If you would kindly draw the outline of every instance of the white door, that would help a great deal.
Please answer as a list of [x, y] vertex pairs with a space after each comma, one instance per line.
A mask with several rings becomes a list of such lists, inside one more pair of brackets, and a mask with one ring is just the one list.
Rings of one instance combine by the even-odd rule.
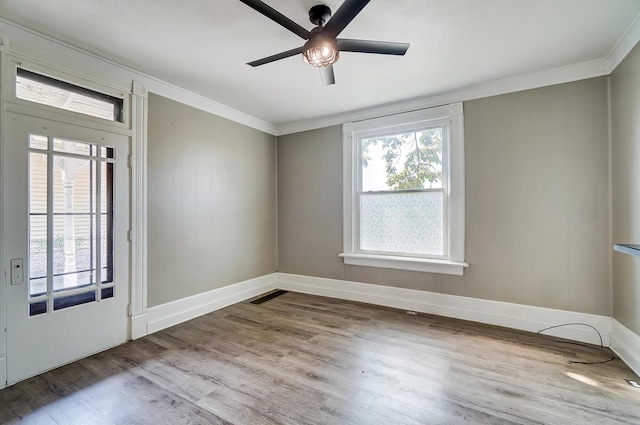
[[129, 176], [127, 164], [129, 141], [128, 136], [7, 112], [6, 131], [6, 240], [8, 264], [7, 290], [7, 375], [9, 384], [122, 343], [128, 339], [129, 251], [127, 236], [129, 225]]

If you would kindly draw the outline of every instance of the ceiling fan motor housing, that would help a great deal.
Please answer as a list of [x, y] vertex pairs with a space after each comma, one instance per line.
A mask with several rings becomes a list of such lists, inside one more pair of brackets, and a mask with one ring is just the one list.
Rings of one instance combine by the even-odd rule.
[[312, 7], [309, 11], [309, 18], [312, 23], [317, 26], [324, 26], [328, 22], [331, 17], [331, 10], [328, 6], [320, 4]]

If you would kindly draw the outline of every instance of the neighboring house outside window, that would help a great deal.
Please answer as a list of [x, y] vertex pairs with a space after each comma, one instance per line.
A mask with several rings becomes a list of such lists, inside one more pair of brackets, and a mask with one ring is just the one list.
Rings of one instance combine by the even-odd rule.
[[461, 275], [468, 265], [464, 260], [464, 126], [462, 102], [444, 106], [357, 122], [344, 124], [344, 251], [341, 255], [346, 264]]

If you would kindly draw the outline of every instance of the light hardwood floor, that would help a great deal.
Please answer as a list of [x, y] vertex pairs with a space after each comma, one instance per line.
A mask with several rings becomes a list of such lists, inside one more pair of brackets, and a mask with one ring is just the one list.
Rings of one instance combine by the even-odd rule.
[[640, 424], [640, 390], [630, 387], [623, 379], [639, 379], [621, 360], [599, 365], [568, 364], [569, 360], [591, 361], [606, 358], [589, 348], [547, 341], [529, 333], [429, 315], [412, 316], [398, 310], [289, 292], [257, 306], [246, 301], [32, 378], [0, 391], [0, 423], [72, 424], [447, 424], [470, 423], [497, 424]]

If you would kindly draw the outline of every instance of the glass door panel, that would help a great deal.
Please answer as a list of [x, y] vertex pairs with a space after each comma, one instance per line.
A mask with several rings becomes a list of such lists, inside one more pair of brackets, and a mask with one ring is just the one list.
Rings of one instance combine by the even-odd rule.
[[[47, 272], [48, 256], [47, 247], [48, 243], [47, 206], [48, 193], [47, 188], [47, 177], [48, 173], [47, 154], [29, 152], [29, 159], [29, 283], [29, 295], [33, 297], [47, 294]], [[45, 136], [43, 146], [42, 139], [30, 138], [31, 146], [38, 146], [43, 149], [47, 149], [47, 140]]]
[[37, 315], [114, 296], [113, 288], [102, 288], [113, 282], [113, 171], [115, 150], [111, 147], [102, 147], [88, 142], [49, 137], [41, 134], [29, 134], [29, 262], [30, 266], [29, 295], [33, 300], [30, 315]]

